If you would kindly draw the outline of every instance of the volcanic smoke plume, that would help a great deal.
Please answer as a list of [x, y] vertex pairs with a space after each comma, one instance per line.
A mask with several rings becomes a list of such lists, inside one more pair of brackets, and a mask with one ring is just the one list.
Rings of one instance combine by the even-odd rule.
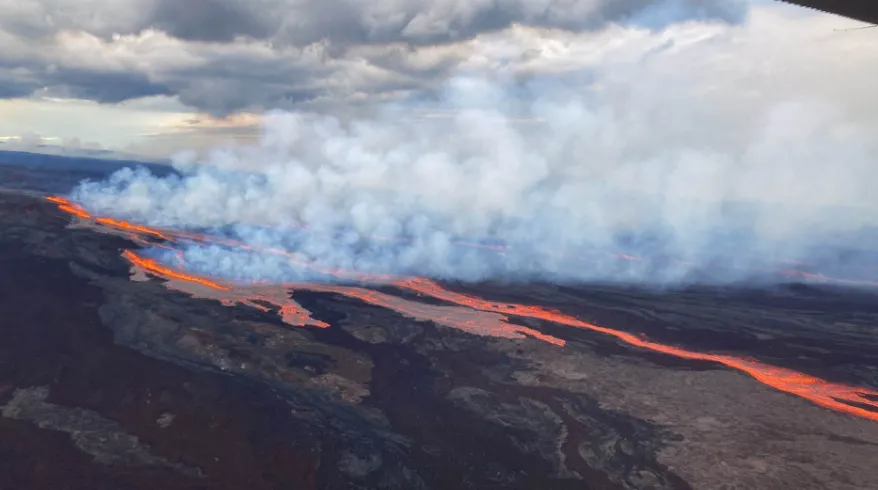
[[[481, 50], [470, 57], [491, 61], [466, 67], [440, 91], [352, 112], [341, 110], [336, 114], [267, 113], [258, 145], [219, 149], [202, 160], [183, 155], [175, 160], [179, 175], [159, 178], [143, 170], [121, 170], [106, 181], [82, 183], [71, 197], [92, 212], [151, 226], [211, 232], [254, 246], [292, 251], [317, 268], [291, 268], [287, 257], [213, 243], [191, 243], [182, 249], [188, 269], [217, 277], [279, 281], [330, 281], [318, 268], [466, 280], [495, 279], [573, 281], [615, 281], [655, 284], [771, 279], [770, 272], [807, 263], [807, 273], [844, 275], [866, 270], [878, 206], [874, 191], [878, 94], [867, 88], [873, 79], [849, 54], [850, 37], [833, 36], [823, 17], [789, 18], [773, 7], [754, 8], [743, 24], [687, 21], [658, 30], [618, 24], [580, 36], [521, 28], [518, 36], [484, 35], [473, 41]], [[559, 36], [576, 55], [563, 70], [531, 52], [556, 45], [544, 40]], [[150, 252], [161, 263], [173, 259], [165, 249]], [[686, 2], [660, 2], [666, 10]]]

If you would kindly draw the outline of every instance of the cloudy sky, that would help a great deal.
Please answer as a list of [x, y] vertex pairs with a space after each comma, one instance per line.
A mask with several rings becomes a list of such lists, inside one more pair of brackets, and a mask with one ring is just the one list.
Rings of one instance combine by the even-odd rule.
[[[647, 46], [683, 45], [723, 33], [722, 60], [698, 60], [742, 83], [757, 76], [759, 90], [787, 90], [798, 80], [813, 93], [843, 93], [850, 98], [872, 90], [878, 58], [878, 30], [838, 31], [862, 25], [853, 21], [774, 2], [729, 0], [0, 0], [0, 140], [6, 148], [31, 148], [41, 143], [73, 148], [101, 148], [162, 158], [177, 150], [254, 139], [261, 114], [270, 109], [356, 115], [391, 102], [406, 102], [417, 118], [438, 116], [431, 103], [451, 78], [466, 73], [520, 82], [536, 79], [563, 79], [568, 89], [588, 73], [589, 67], [618, 59], [620, 63], [637, 63]], [[862, 69], [862, 78], [850, 76]]]

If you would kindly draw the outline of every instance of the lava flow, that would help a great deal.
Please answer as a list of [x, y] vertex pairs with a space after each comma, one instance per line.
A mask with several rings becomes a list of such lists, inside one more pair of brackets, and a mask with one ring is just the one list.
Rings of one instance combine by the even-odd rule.
[[395, 285], [441, 300], [479, 310], [526, 317], [593, 331], [612, 336], [629, 345], [685, 359], [715, 362], [746, 373], [763, 383], [776, 389], [802, 397], [822, 406], [877, 421], [878, 416], [878, 391], [870, 390], [834, 383], [791, 370], [768, 365], [755, 360], [726, 355], [696, 352], [650, 341], [630, 333], [588, 323], [556, 311], [536, 306], [491, 302], [474, 296], [448, 291], [429, 279], [417, 278], [398, 281]]
[[219, 300], [225, 305], [242, 304], [266, 311], [271, 310], [263, 305], [268, 304], [278, 307], [278, 313], [286, 323], [296, 326], [311, 326], [326, 328], [329, 324], [312, 318], [310, 313], [289, 297], [296, 290], [303, 290], [336, 294], [360, 300], [366, 303], [396, 311], [405, 316], [423, 321], [429, 321], [475, 334], [515, 339], [530, 336], [560, 346], [565, 345], [565, 341], [526, 327], [509, 323], [507, 318], [500, 314], [453, 306], [443, 306], [424, 304], [396, 297], [383, 293], [358, 287], [311, 284], [290, 284], [274, 285], [226, 283], [193, 275], [170, 268], [126, 250], [122, 255], [137, 271], [165, 279], [168, 287], [194, 296]]
[[[781, 391], [801, 397], [823, 407], [872, 420], [878, 422], [878, 391], [833, 383], [792, 370], [773, 366], [751, 359], [721, 354], [702, 353], [651, 341], [634, 334], [588, 323], [557, 311], [537, 306], [493, 302], [474, 296], [451, 291], [426, 278], [391, 278], [385, 275], [371, 276], [356, 272], [337, 270], [320, 270], [324, 273], [368, 283], [390, 283], [397, 288], [409, 290], [454, 305], [444, 306], [425, 304], [360, 287], [316, 284], [284, 284], [280, 285], [240, 284], [199, 276], [166, 266], [130, 251], [124, 251], [123, 256], [139, 274], [147, 274], [165, 279], [169, 287], [198, 296], [216, 299], [227, 305], [240, 303], [268, 312], [272, 305], [287, 323], [300, 326], [330, 327], [327, 323], [311, 318], [311, 314], [290, 298], [296, 289], [337, 294], [396, 311], [411, 318], [437, 323], [479, 335], [508, 338], [532, 337], [559, 346], [565, 346], [567, 341], [508, 321], [510, 316], [530, 318], [608, 335], [632, 346], [684, 359], [714, 362], [746, 373], [762, 383]], [[108, 218], [95, 218], [79, 206], [59, 197], [50, 197], [60, 210], [113, 231], [125, 234], [141, 244], [157, 245], [144, 240], [144, 236], [166, 240], [161, 246], [173, 249], [173, 243], [182, 239], [210, 243], [212, 238], [170, 230], [158, 230]], [[285, 255], [296, 265], [311, 267], [308, 263], [290, 252], [278, 249], [256, 249], [232, 240], [221, 239], [222, 245], [246, 247], [251, 250]]]

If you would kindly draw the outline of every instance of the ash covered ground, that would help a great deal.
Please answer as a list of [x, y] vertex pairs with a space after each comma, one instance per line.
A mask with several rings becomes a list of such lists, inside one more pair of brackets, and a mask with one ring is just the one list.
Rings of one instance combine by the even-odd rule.
[[[137, 240], [77, 221], [44, 196], [65, 192], [82, 177], [100, 177], [101, 168], [2, 165], [0, 181], [15, 186], [0, 193], [0, 309], [0, 489], [206, 488], [593, 489], [855, 489], [878, 488], [878, 395], [877, 292], [836, 286], [792, 283], [770, 288], [695, 287], [662, 293], [629, 287], [471, 284], [442, 284], [444, 295], [430, 297], [392, 285], [369, 289], [376, 297], [305, 288], [292, 293], [297, 304], [321, 325], [296, 326], [266, 304], [223, 301], [174, 285], [174, 277], [133, 264], [122, 253], [142, 247]], [[504, 337], [477, 329], [492, 305], [508, 304], [546, 307], [602, 331], [526, 315], [507, 314], [508, 324], [527, 334]], [[451, 293], [483, 298], [486, 303], [471, 309], [449, 301]]]

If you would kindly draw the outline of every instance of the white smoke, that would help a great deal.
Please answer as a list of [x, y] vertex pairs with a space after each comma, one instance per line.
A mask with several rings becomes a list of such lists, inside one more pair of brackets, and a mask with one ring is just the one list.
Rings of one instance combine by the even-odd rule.
[[[431, 102], [388, 104], [363, 119], [275, 112], [266, 116], [259, 145], [218, 150], [205, 162], [177, 161], [182, 177], [160, 178], [143, 171], [122, 170], [105, 182], [83, 183], [72, 196], [91, 210], [159, 226], [220, 229], [247, 242], [291, 249], [326, 267], [471, 280], [503, 278], [668, 283], [696, 280], [723, 281], [749, 278], [783, 260], [812, 262], [829, 269], [859, 266], [862, 259], [817, 253], [824, 248], [857, 245], [878, 221], [878, 197], [873, 190], [878, 172], [878, 95], [871, 86], [878, 77], [878, 42], [832, 31], [827, 17], [789, 18], [783, 10], [756, 9], [747, 24], [736, 26], [687, 22], [659, 31], [617, 26], [587, 36], [523, 30], [518, 37], [499, 35], [478, 40], [486, 58], [500, 56], [507, 60], [544, 42], [552, 49], [566, 41], [568, 65], [561, 73], [551, 56], [522, 56], [513, 68], [489, 69], [478, 57]], [[193, 267], [216, 274], [247, 278], [300, 279], [281, 257], [195, 246], [186, 252]], [[460, 241], [511, 244], [502, 255]], [[610, 254], [631, 254], [647, 260], [620, 260]], [[695, 273], [713, 267], [708, 278]]]

